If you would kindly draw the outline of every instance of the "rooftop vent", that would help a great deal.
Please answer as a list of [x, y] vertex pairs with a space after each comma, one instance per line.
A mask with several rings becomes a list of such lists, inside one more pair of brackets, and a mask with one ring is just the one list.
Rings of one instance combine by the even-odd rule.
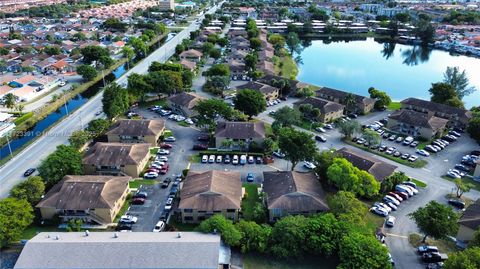
[[120, 235], [116, 232], [115, 232], [113, 237], [116, 238], [120, 237], [118, 236]]
[[177, 233], [177, 238], [181, 238], [182, 237], [182, 233], [180, 232]]
[[87, 230], [85, 230], [85, 236], [89, 236], [89, 231]]
[[57, 234], [54, 238], [55, 240], [59, 240], [60, 238]]

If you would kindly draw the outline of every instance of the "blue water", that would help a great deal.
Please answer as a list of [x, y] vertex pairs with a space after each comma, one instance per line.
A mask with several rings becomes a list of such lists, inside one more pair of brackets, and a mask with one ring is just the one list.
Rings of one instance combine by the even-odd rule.
[[432, 83], [442, 81], [443, 74], [448, 66], [458, 66], [466, 71], [471, 85], [476, 87], [477, 91], [463, 99], [467, 108], [480, 105], [480, 59], [464, 56], [456, 56], [444, 51], [424, 49], [408, 45], [396, 44], [392, 45], [380, 43], [371, 38], [365, 40], [332, 42], [319, 40], [312, 41], [310, 46], [306, 47], [300, 55], [303, 63], [299, 65], [300, 71], [296, 79], [312, 84], [340, 89], [363, 95], [368, 95], [367, 89], [372, 86], [387, 92], [393, 100], [398, 101], [410, 97], [415, 97], [429, 100], [430, 96], [428, 90]]
[[[84, 93], [80, 94], [69, 100], [66, 104], [66, 109], [64, 105], [56, 111], [51, 113], [47, 117], [40, 121], [35, 124], [30, 130], [26, 131], [23, 135], [16, 138], [10, 141], [10, 147], [12, 152], [30, 141], [36, 137], [43, 134], [45, 131], [47, 129], [63, 117], [69, 113], [71, 113], [80, 107], [87, 102], [90, 97], [94, 96], [103, 85], [103, 81], [99, 81], [99, 82], [92, 86], [86, 91]], [[106, 80], [110, 81], [121, 76], [126, 71], [124, 66], [120, 66], [120, 67], [113, 71], [112, 76], [106, 76]], [[7, 144], [0, 149], [0, 159], [7, 157], [11, 153]]]

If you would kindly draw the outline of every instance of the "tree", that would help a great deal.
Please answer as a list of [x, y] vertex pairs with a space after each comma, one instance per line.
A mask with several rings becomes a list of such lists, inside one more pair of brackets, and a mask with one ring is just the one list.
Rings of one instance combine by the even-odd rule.
[[32, 205], [36, 205], [41, 199], [45, 191], [45, 185], [42, 178], [38, 176], [31, 176], [26, 180], [20, 183], [13, 187], [13, 188], [10, 192], [10, 196], [19, 200], [23, 199], [28, 201]]
[[415, 211], [409, 214], [410, 218], [415, 221], [420, 231], [424, 233], [424, 237], [422, 241], [424, 243], [427, 237], [430, 236], [436, 239], [440, 239], [455, 235], [458, 229], [458, 216], [451, 207], [441, 204], [435, 201], [431, 201], [424, 207], [420, 207]]
[[200, 223], [200, 224], [197, 228], [198, 231], [205, 233], [211, 233], [215, 231], [220, 234], [225, 243], [231, 246], [238, 246], [242, 238], [242, 234], [238, 231], [234, 225], [231, 220], [227, 220], [223, 215], [217, 214]]
[[87, 132], [89, 132], [91, 137], [93, 138], [97, 138], [105, 134], [109, 129], [111, 125], [110, 121], [106, 119], [95, 119], [91, 121], [90, 121], [86, 129]]
[[347, 121], [339, 122], [338, 126], [339, 128], [339, 132], [343, 134], [347, 139], [351, 137], [355, 133], [360, 131], [361, 127], [359, 122], [354, 120], [350, 120], [352, 121]]
[[391, 98], [385, 93], [387, 92], [380, 91], [372, 87], [371, 86], [368, 90], [369, 94], [370, 94], [370, 98], [376, 99], [374, 106], [377, 109], [381, 109], [388, 106], [391, 102]]
[[95, 61], [97, 61], [103, 57], [110, 57], [109, 49], [98, 46], [90, 45], [81, 49], [81, 53], [83, 56], [83, 62], [86, 64], [90, 64]]
[[354, 94], [350, 93], [348, 93], [344, 98], [343, 102], [344, 102], [346, 109], [347, 112], [352, 112], [355, 108], [356, 102], [356, 98]]
[[268, 40], [273, 46], [277, 51], [284, 48], [286, 43], [286, 41], [284, 37], [282, 35], [278, 34], [271, 34]]
[[15, 107], [16, 99], [15, 95], [12, 94], [14, 93], [9, 93], [4, 96], [4, 102], [6, 107], [10, 109], [14, 108]]
[[175, 49], [175, 53], [178, 55], [182, 53], [184, 50], [185, 52], [185, 46], [182, 44], [178, 44]]
[[32, 206], [27, 202], [29, 201], [23, 199], [19, 200], [14, 198], [7, 198], [0, 200], [0, 236], [1, 248], [12, 242], [19, 239], [23, 230], [31, 224], [34, 218]]
[[128, 91], [114, 82], [104, 88], [104, 90], [102, 102], [103, 106], [103, 110], [109, 119], [112, 119], [126, 112], [129, 108], [129, 100]]
[[334, 215], [330, 213], [321, 214], [315, 215], [307, 219], [306, 234], [306, 245], [307, 251], [315, 255], [322, 255], [328, 257], [332, 255], [337, 252], [340, 243], [343, 236], [343, 228]]
[[327, 169], [327, 177], [330, 183], [334, 184], [338, 189], [346, 191], [350, 191], [360, 196], [371, 197], [379, 193], [380, 188], [380, 183], [377, 182], [374, 177], [365, 171], [361, 170], [354, 166], [347, 160], [343, 158], [335, 158], [332, 165]]
[[306, 242], [306, 231], [307, 221], [305, 217], [301, 215], [295, 216], [288, 216], [281, 219], [277, 221], [273, 227], [271, 237], [272, 243], [270, 250], [274, 256], [281, 258], [292, 258], [301, 257], [305, 255], [306, 246], [305, 246], [304, 242]]
[[272, 229], [269, 225], [260, 225], [252, 221], [246, 221], [242, 220], [235, 225], [236, 229], [241, 233], [240, 248], [242, 253], [253, 252], [265, 253], [268, 248], [268, 244]]
[[141, 56], [146, 57], [147, 53], [147, 47], [144, 41], [143, 41], [139, 38], [137, 38], [133, 37], [129, 39], [128, 44], [133, 47], [134, 50], [137, 56], [139, 57]]
[[91, 136], [89, 132], [82, 130], [78, 130], [73, 132], [72, 133], [68, 140], [71, 146], [77, 149], [79, 149], [87, 143], [91, 138]]
[[354, 193], [346, 191], [339, 191], [328, 199], [328, 203], [330, 208], [330, 212], [331, 212], [340, 220], [346, 221], [350, 223], [365, 223], [365, 215], [367, 214], [368, 210], [367, 206], [362, 202], [356, 198]]
[[62, 51], [61, 51], [60, 47], [56, 46], [46, 46], [44, 50], [45, 53], [49, 55], [57, 55], [61, 54]]
[[454, 88], [457, 95], [460, 100], [474, 92], [475, 92], [476, 88], [472, 86], [469, 86], [469, 79], [464, 69], [461, 73], [459, 67], [447, 67], [447, 69], [444, 74], [444, 82], [450, 85]]
[[480, 116], [474, 116], [469, 122], [467, 127], [467, 131], [473, 139], [475, 139], [479, 144], [480, 142]]
[[403, 173], [405, 172], [394, 172], [393, 174], [383, 180], [381, 185], [381, 189], [383, 192], [387, 192], [392, 190], [396, 187], [395, 186], [409, 180], [411, 179]]
[[152, 86], [152, 91], [155, 92], [169, 94], [175, 94], [179, 92], [183, 92], [184, 88], [183, 80], [181, 72], [172, 71], [168, 70], [158, 71], [149, 73], [145, 78], [146, 82]]
[[127, 77], [128, 83], [128, 87], [127, 88], [129, 93], [136, 99], [140, 101], [144, 101], [147, 92], [152, 92], [153, 90], [152, 86], [146, 81], [146, 77], [142, 75], [135, 73], [132, 74]]
[[301, 131], [297, 131], [292, 128], [282, 128], [279, 133], [278, 144], [279, 148], [285, 155], [285, 159], [289, 160], [292, 164], [291, 170], [293, 171], [297, 163], [302, 160], [310, 161], [314, 158], [316, 151], [316, 146], [315, 142], [310, 134]]
[[134, 50], [131, 47], [125, 46], [122, 49], [122, 53], [124, 58], [126, 58], [128, 62], [132, 62], [131, 61], [135, 55], [135, 54]]
[[242, 112], [247, 115], [251, 118], [257, 115], [262, 112], [266, 110], [266, 101], [261, 92], [249, 89], [245, 89], [237, 92], [237, 94], [234, 99], [235, 110], [236, 109]]
[[215, 59], [219, 59], [222, 55], [221, 51], [219, 49], [213, 48], [215, 49], [211, 49], [209, 53], [209, 56]]
[[206, 72], [206, 76], [221, 76], [230, 77], [230, 69], [228, 65], [226, 64], [217, 64], [210, 67], [210, 69]]
[[279, 123], [281, 127], [289, 127], [293, 125], [295, 125], [299, 123], [301, 119], [301, 115], [299, 111], [296, 109], [286, 106], [284, 106], [279, 109], [273, 114], [273, 119], [274, 117], [275, 121]]
[[456, 188], [456, 194], [457, 198], [461, 198], [461, 196], [465, 193], [470, 191], [474, 186], [472, 183], [464, 182], [460, 177], [459, 179], [455, 179], [454, 181]]
[[300, 54], [301, 50], [302, 50], [301, 43], [300, 38], [299, 40], [298, 34], [294, 32], [290, 32], [287, 37], [285, 41], [291, 55], [292, 55], [295, 53]]
[[444, 104], [447, 100], [457, 97], [458, 97], [454, 87], [451, 85], [446, 83], [440, 82], [438, 83], [432, 83], [432, 85], [429, 91], [431, 95], [431, 100], [432, 102]]
[[110, 30], [122, 32], [125, 32], [127, 28], [127, 24], [123, 23], [117, 18], [115, 18], [111, 17], [111, 18], [106, 19], [102, 26], [103, 26], [103, 28]]
[[81, 75], [84, 80], [89, 81], [93, 80], [98, 74], [97, 70], [93, 67], [90, 65], [79, 65], [76, 70], [77, 72], [77, 74]]
[[82, 154], [76, 149], [71, 146], [63, 145], [59, 145], [54, 152], [48, 155], [46, 159], [42, 160], [38, 169], [40, 177], [42, 177], [46, 183], [47, 187], [51, 187], [62, 179], [66, 175], [82, 175]]
[[468, 247], [480, 247], [480, 229], [477, 229], [473, 234], [473, 239], [468, 243]]
[[390, 37], [393, 38], [397, 36], [398, 34], [399, 27], [398, 25], [398, 21], [397, 21], [393, 19], [391, 20], [390, 20], [387, 27], [388, 27], [390, 33]]
[[206, 82], [203, 87], [203, 90], [211, 93], [217, 95], [222, 95], [223, 91], [227, 90], [230, 82], [230, 78], [225, 76], [210, 76], [212, 77], [208, 77]]
[[415, 25], [415, 27], [414, 32], [417, 37], [421, 39], [421, 40], [424, 46], [430, 43], [433, 43], [435, 35], [435, 28], [431, 23], [430, 21], [423, 20], [419, 20]]
[[400, 22], [405, 23], [409, 22], [411, 18], [409, 13], [407, 13], [401, 12], [403, 13], [399, 13], [395, 14], [394, 18]]
[[462, 251], [453, 252], [449, 254], [448, 260], [445, 261], [442, 268], [447, 269], [473, 269], [480, 268], [480, 247], [470, 247]]
[[355, 232], [353, 232], [343, 237], [340, 246], [339, 256], [340, 258], [340, 264], [338, 268], [378, 269], [393, 268], [389, 260], [388, 251], [373, 235], [365, 235]]
[[377, 145], [381, 143], [381, 138], [379, 134], [375, 131], [368, 128], [364, 130], [363, 131], [362, 137], [367, 141], [369, 145]]
[[197, 120], [198, 120], [196, 124], [199, 127], [206, 127], [213, 131], [216, 126], [216, 121], [220, 118], [228, 119], [232, 117], [233, 113], [233, 109], [226, 103], [220, 99], [207, 99], [198, 101], [194, 109], [198, 113]]
[[260, 39], [258, 38], [252, 38], [248, 41], [250, 41], [250, 46], [253, 50], [257, 50], [261, 48], [262, 43]]
[[332, 150], [324, 150], [316, 154], [314, 158], [314, 162], [316, 165], [315, 171], [320, 177], [320, 179], [326, 179], [327, 177], [327, 170], [333, 162], [334, 159], [338, 157], [338, 155], [334, 149], [330, 149]]

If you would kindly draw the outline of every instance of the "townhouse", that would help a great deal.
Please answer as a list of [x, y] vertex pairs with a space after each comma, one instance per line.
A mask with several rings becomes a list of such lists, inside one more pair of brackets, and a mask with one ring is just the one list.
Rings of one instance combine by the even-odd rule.
[[294, 103], [294, 107], [298, 109], [303, 105], [310, 105], [314, 108], [319, 109], [320, 113], [317, 118], [312, 119], [318, 121], [325, 123], [332, 122], [339, 118], [343, 117], [345, 106], [336, 102], [329, 101], [324, 99], [313, 97], [308, 97]]
[[108, 142], [133, 143], [149, 143], [152, 147], [157, 145], [161, 141], [160, 137], [161, 137], [165, 129], [165, 123], [164, 119], [140, 120], [125, 119], [117, 121], [115, 125], [111, 130], [106, 133]]
[[221, 148], [235, 150], [244, 150], [249, 148], [252, 143], [254, 143], [260, 147], [265, 139], [265, 126], [263, 122], [218, 122], [217, 125], [214, 136], [215, 138], [215, 144], [216, 148]]
[[375, 99], [370, 98], [347, 92], [327, 87], [323, 87], [316, 91], [316, 96], [327, 100], [339, 103], [346, 106], [345, 107], [346, 112], [350, 113], [354, 113], [367, 114], [373, 109], [375, 103]]
[[392, 113], [389, 117], [387, 128], [395, 132], [415, 137], [420, 137], [424, 139], [429, 140], [433, 138], [442, 136], [447, 127], [449, 120], [442, 118], [434, 116], [432, 112], [426, 114], [412, 110], [405, 109], [401, 109]]

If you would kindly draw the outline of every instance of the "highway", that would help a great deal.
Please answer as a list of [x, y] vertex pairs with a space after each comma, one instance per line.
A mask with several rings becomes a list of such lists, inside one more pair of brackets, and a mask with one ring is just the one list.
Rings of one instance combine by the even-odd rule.
[[[7, 197], [12, 187], [24, 180], [23, 173], [29, 168], [38, 167], [41, 161], [54, 151], [58, 145], [64, 144], [68, 144], [68, 139], [71, 133], [82, 128], [89, 122], [98, 117], [94, 114], [102, 109], [102, 91], [101, 91], [69, 116], [65, 118], [40, 137], [12, 159], [0, 168], [0, 198]], [[154, 61], [164, 62], [175, 53], [175, 47], [184, 39], [189, 37], [191, 32], [197, 30], [200, 25], [193, 21], [190, 25], [160, 47], [119, 78], [116, 81], [119, 85], [126, 86], [128, 76], [133, 73], [137, 73], [142, 74], [147, 73], [149, 65]], [[212, 14], [224, 3], [222, 2], [210, 9], [205, 13]], [[204, 14], [198, 19], [203, 20]]]

